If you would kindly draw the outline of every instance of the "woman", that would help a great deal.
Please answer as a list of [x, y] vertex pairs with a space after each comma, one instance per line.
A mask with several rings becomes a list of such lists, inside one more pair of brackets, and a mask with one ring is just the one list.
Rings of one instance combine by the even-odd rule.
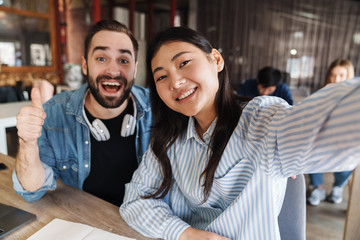
[[[151, 140], [151, 146], [126, 189], [126, 194], [120, 212], [124, 220], [141, 234], [155, 238], [172, 239], [280, 239], [277, 217], [281, 208], [288, 177], [307, 172], [322, 172], [336, 169], [345, 170], [354, 169], [360, 158], [349, 158], [342, 155], [349, 153], [360, 156], [360, 104], [352, 104], [360, 101], [360, 81], [348, 81], [335, 87], [329, 87], [305, 100], [299, 105], [293, 108], [282, 99], [268, 96], [254, 98], [242, 109], [230, 87], [223, 58], [219, 52], [211, 46], [205, 38], [197, 32], [186, 28], [178, 27], [168, 29], [158, 34], [148, 49], [147, 64], [152, 76], [149, 80], [154, 120], [154, 125]], [[345, 125], [340, 128], [333, 128], [343, 114], [352, 117], [340, 120]], [[345, 140], [340, 143], [342, 148], [332, 148], [341, 137]], [[330, 92], [336, 96], [328, 97]]]
[[[310, 181], [309, 184], [309, 195], [306, 201], [311, 205], [318, 205], [322, 201], [326, 199], [330, 202], [338, 204], [342, 202], [343, 198], [343, 191], [344, 187], [347, 183], [353, 171], [344, 171], [342, 172], [335, 172], [334, 175], [335, 182], [334, 183], [330, 195], [326, 198], [326, 190], [323, 184], [324, 184], [323, 173], [309, 174]], [[353, 65], [349, 60], [343, 59], [338, 59], [333, 61], [327, 70], [325, 82], [325, 85], [333, 83], [338, 83], [350, 79], [354, 78], [354, 69]]]

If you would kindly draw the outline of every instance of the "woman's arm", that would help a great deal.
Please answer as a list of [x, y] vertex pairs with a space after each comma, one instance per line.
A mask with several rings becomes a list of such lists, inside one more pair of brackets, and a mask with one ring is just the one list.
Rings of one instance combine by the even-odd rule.
[[248, 108], [243, 113], [246, 120], [244, 124], [248, 124], [247, 135], [261, 151], [257, 156], [262, 168], [270, 174], [279, 174], [285, 177], [296, 175], [300, 173], [328, 172], [350, 170], [360, 163], [360, 78], [330, 85], [320, 90], [293, 107], [285, 106], [282, 102], [268, 104], [274, 99], [268, 98], [258, 98], [248, 104]]

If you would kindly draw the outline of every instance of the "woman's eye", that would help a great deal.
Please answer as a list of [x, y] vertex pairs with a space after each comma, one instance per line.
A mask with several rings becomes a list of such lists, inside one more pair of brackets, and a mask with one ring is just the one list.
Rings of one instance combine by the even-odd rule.
[[167, 76], [165, 75], [161, 76], [160, 77], [156, 79], [156, 83], [157, 82], [165, 78]]
[[190, 62], [190, 60], [185, 60], [187, 61], [183, 61], [180, 65], [180, 68], [186, 65], [186, 64]]

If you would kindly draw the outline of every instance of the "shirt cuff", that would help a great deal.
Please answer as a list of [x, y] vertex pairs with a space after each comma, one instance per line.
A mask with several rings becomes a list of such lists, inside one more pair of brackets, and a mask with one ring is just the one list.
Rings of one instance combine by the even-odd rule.
[[174, 216], [174, 217], [168, 220], [169, 222], [169, 223], [165, 228], [163, 235], [163, 237], [165, 240], [167, 239], [171, 239], [178, 240], [183, 231], [188, 228], [191, 227], [190, 225], [179, 218]]
[[20, 195], [27, 201], [33, 201], [37, 200], [43, 196], [47, 190], [55, 190], [57, 186], [52, 168], [43, 163], [43, 165], [45, 169], [45, 179], [44, 183], [41, 188], [34, 192], [30, 192], [25, 190], [20, 183], [20, 182], [17, 177], [15, 169], [13, 172], [12, 177], [14, 190]]

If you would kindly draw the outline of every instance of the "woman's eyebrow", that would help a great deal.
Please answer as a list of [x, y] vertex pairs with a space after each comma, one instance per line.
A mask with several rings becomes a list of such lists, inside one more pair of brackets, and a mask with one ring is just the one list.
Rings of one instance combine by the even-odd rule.
[[180, 52], [176, 54], [172, 57], [171, 61], [175, 61], [177, 58], [183, 54], [190, 53], [187, 51], [184, 51]]
[[[179, 57], [184, 54], [189, 53], [191, 53], [187, 51], [183, 51], [181, 52], [180, 52], [174, 55], [171, 59], [172, 63], [174, 61]], [[153, 74], [154, 74], [158, 71], [162, 70], [163, 68], [164, 67], [159, 67], [155, 69], [154, 68]]]

